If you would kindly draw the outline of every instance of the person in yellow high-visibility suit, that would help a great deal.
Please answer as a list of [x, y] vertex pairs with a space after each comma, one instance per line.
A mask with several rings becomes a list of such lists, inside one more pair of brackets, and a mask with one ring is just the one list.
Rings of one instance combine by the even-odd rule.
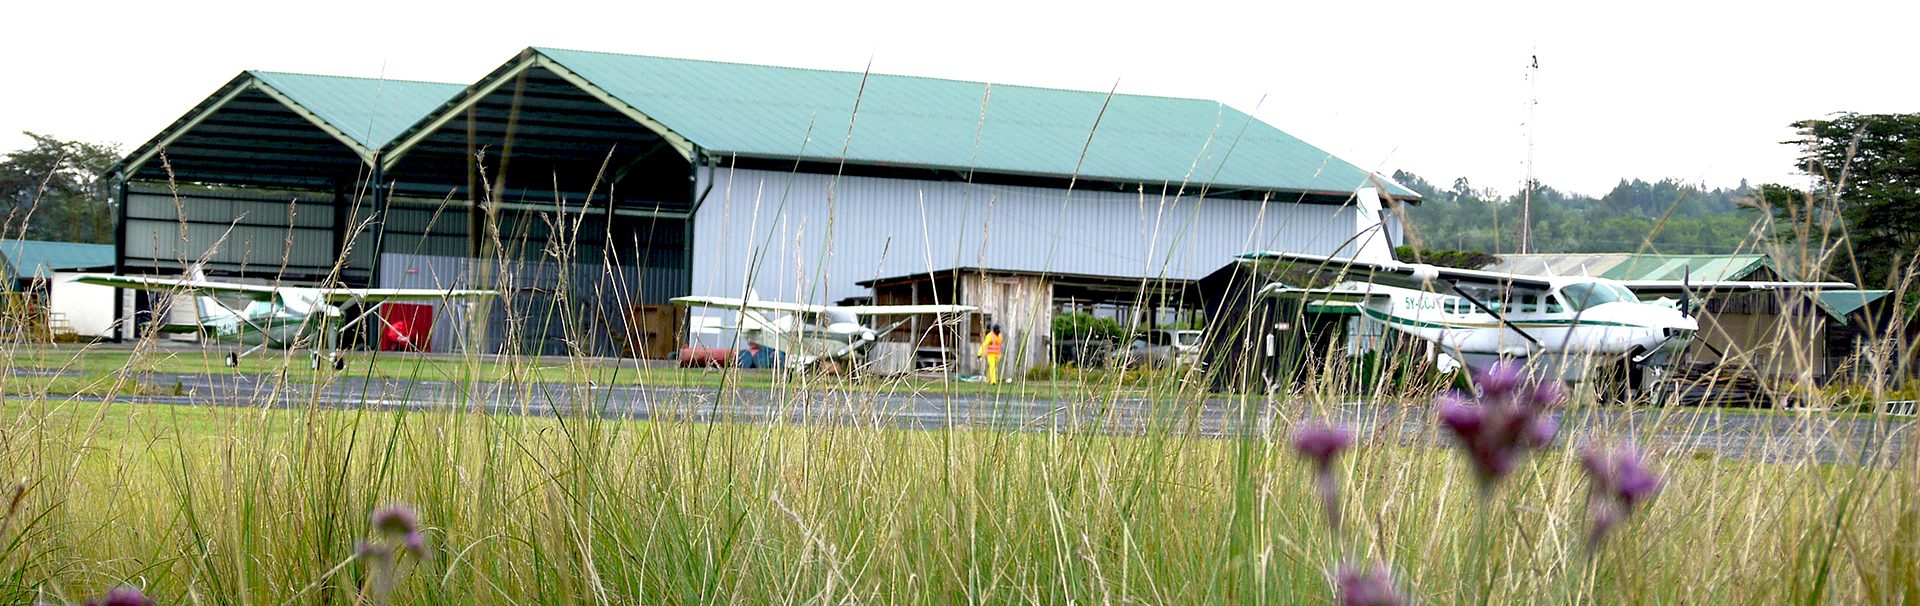
[[988, 330], [979, 347], [976, 356], [985, 360], [987, 382], [991, 384], [999, 384], [999, 366], [1002, 359], [1004, 340], [998, 325], [991, 325]]

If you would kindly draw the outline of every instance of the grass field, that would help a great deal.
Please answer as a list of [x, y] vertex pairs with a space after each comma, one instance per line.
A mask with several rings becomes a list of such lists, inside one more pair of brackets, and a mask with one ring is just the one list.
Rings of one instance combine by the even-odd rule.
[[[1834, 395], [1802, 381], [1804, 410], [1742, 426], [1806, 446], [1785, 457], [1731, 458], [1673, 433], [1719, 431], [1700, 423], [1663, 424], [1664, 411], [1541, 438], [1538, 424], [1471, 423], [1531, 453], [1498, 483], [1479, 476], [1453, 434], [1466, 435], [1461, 408], [1430, 406], [1447, 379], [1368, 382], [1358, 363], [1341, 355], [1271, 396], [1204, 394], [1193, 374], [1095, 372], [1003, 385], [793, 373], [681, 370], [586, 358], [352, 355], [345, 371], [309, 371], [307, 353], [270, 352], [227, 370], [216, 351], [167, 349], [145, 340], [127, 349], [0, 346], [0, 603], [78, 603], [130, 586], [165, 604], [1042, 604], [1399, 603], [1354, 599], [1361, 584], [1430, 604], [1713, 604], [1920, 603], [1920, 455], [1912, 449], [1881, 457], [1819, 457], [1811, 445], [1833, 436]], [[752, 423], [726, 416], [612, 419], [563, 405], [495, 415], [462, 400], [423, 410], [335, 409], [259, 391], [263, 400], [182, 406], [153, 374], [246, 374], [273, 389], [353, 377], [512, 385], [720, 387], [764, 390], [780, 403], [800, 405], [827, 393], [843, 416], [816, 423]], [[1023, 425], [1030, 431], [901, 429], [881, 421], [879, 397], [902, 392], [965, 394], [968, 407], [1050, 399], [1061, 408], [1141, 397], [1154, 408], [1145, 427]], [[1351, 427], [1359, 445], [1321, 466], [1300, 456], [1309, 435], [1349, 436], [1317, 425], [1355, 397], [1418, 422]], [[1638, 443], [1658, 493], [1617, 510], [1589, 445]], [[1199, 436], [1201, 401], [1236, 422], [1225, 438]], [[1574, 391], [1557, 415], [1598, 408], [1591, 392]], [[1888, 427], [1886, 416], [1852, 414], [1848, 426]], [[573, 340], [596, 328], [548, 317]], [[1602, 543], [1593, 539], [1599, 521], [1618, 521]], [[1891, 385], [1854, 386], [1881, 400]]]
[[131, 348], [111, 346], [17, 347], [10, 368], [45, 373], [0, 384], [0, 394], [167, 395], [168, 384], [140, 381], [139, 373], [218, 375], [233, 374], [263, 375], [295, 383], [320, 383], [343, 376], [369, 378], [459, 382], [631, 385], [768, 389], [802, 380], [828, 385], [837, 390], [953, 394], [1013, 394], [1029, 398], [1058, 399], [1092, 391], [1142, 397], [1169, 398], [1182, 391], [1182, 373], [1167, 371], [1122, 373], [1075, 373], [1072, 377], [1055, 380], [1023, 380], [1000, 386], [934, 377], [893, 377], [852, 380], [834, 374], [797, 378], [770, 371], [670, 367], [638, 360], [516, 357], [461, 358], [456, 356], [392, 353], [348, 352], [346, 370], [312, 370], [307, 352], [268, 350], [243, 359], [237, 368], [227, 368], [222, 361], [227, 349], [164, 349], [135, 354]]
[[[1286, 440], [1295, 422], [1321, 416], [1310, 398], [1272, 401], [1272, 431], [1233, 440], [1184, 437], [1174, 420], [1135, 436], [1073, 432], [923, 431], [846, 426], [624, 421], [584, 417], [495, 416], [448, 409], [421, 413], [142, 405], [137, 396], [100, 404], [26, 395], [0, 407], [0, 471], [25, 488], [0, 537], [0, 603], [76, 601], [128, 583], [167, 603], [257, 604], [446, 603], [1291, 603], [1329, 600], [1332, 567], [1342, 558], [1386, 563], [1416, 601], [1507, 603], [1912, 603], [1920, 600], [1920, 465], [1910, 453], [1891, 466], [1827, 466], [1809, 460], [1758, 464], [1652, 449], [1665, 485], [1659, 496], [1589, 560], [1585, 552], [1587, 482], [1565, 438], [1528, 463], [1501, 489], [1484, 495], [1438, 428], [1398, 441], [1383, 428], [1361, 428], [1365, 443], [1337, 467], [1347, 531], [1337, 537], [1324, 525], [1308, 466]], [[391, 502], [417, 509], [428, 548], [390, 564], [355, 550], [371, 534], [369, 512]], [[351, 373], [498, 378], [502, 368], [458, 360], [381, 360]], [[89, 353], [66, 365], [104, 373], [205, 363], [196, 358]], [[582, 382], [610, 370], [583, 361], [539, 371], [547, 381]], [[24, 349], [9, 366], [50, 364]]]

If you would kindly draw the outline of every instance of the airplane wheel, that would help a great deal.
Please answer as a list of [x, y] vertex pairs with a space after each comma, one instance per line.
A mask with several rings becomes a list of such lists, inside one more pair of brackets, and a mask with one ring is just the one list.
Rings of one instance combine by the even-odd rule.
[[316, 354], [310, 354], [310, 370], [319, 370], [321, 367], [319, 354], [315, 353]]
[[344, 356], [336, 355], [332, 357], [332, 366], [334, 371], [341, 371], [345, 369], [346, 365], [346, 360]]
[[224, 365], [229, 368], [234, 368], [238, 366], [238, 354], [229, 352], [224, 358]]

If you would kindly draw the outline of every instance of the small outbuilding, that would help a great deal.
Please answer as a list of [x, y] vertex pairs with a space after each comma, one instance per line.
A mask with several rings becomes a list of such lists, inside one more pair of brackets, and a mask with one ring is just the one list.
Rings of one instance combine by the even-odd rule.
[[69, 282], [68, 278], [84, 272], [113, 270], [114, 250], [111, 244], [98, 244], [9, 239], [0, 241], [0, 275], [4, 275], [5, 311], [8, 325], [24, 328], [29, 336], [45, 340], [87, 339], [111, 336], [114, 319], [114, 288]]
[[[1875, 340], [1876, 329], [1890, 317], [1886, 290], [1810, 290], [1775, 292], [1718, 292], [1704, 289], [1699, 294], [1700, 334], [1684, 362], [1705, 365], [1736, 363], [1773, 378], [1822, 380], [1854, 371]], [[1628, 281], [1747, 281], [1828, 280], [1817, 272], [1798, 270], [1766, 253], [1734, 254], [1560, 253], [1503, 255], [1486, 270], [1547, 276], [1589, 276]]]
[[1066, 345], [1054, 335], [1056, 313], [1075, 312], [1114, 320], [1122, 326], [1149, 328], [1165, 322], [1197, 322], [1200, 306], [1190, 289], [1192, 281], [1178, 278], [1117, 276], [966, 267], [959, 267], [860, 281], [858, 285], [872, 289], [871, 302], [879, 305], [956, 304], [978, 307], [981, 313], [967, 314], [963, 321], [925, 317], [905, 317], [909, 324], [894, 340], [910, 344], [922, 366], [941, 362], [969, 372], [977, 371], [971, 350], [983, 337], [989, 324], [1000, 324], [1007, 344], [1008, 368], [1022, 370], [1061, 361], [1060, 348]]

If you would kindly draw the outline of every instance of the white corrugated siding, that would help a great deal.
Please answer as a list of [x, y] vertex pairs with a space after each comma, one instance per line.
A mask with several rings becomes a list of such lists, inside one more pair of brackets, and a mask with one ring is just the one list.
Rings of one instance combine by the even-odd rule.
[[751, 267], [758, 267], [753, 286], [764, 297], [827, 303], [868, 293], [855, 282], [948, 268], [977, 266], [1009, 270], [1115, 276], [1198, 278], [1230, 262], [1234, 255], [1252, 250], [1277, 249], [1326, 254], [1351, 236], [1355, 222], [1352, 207], [1185, 197], [1169, 193], [1067, 192], [1062, 189], [855, 177], [761, 171], [720, 169], [711, 174], [713, 190], [699, 210], [695, 230], [692, 294], [729, 295], [744, 292]]

